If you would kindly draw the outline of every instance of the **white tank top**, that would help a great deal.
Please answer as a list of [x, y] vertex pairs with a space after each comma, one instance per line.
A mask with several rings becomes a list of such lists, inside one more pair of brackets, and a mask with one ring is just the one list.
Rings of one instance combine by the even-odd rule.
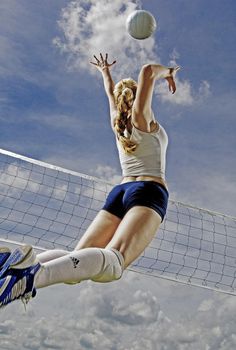
[[144, 132], [138, 129], [134, 126], [132, 126], [132, 131], [130, 137], [131, 140], [136, 142], [138, 145], [135, 151], [130, 154], [126, 154], [122, 146], [117, 139], [117, 144], [119, 155], [120, 162], [123, 176], [143, 176], [147, 175], [152, 176], [159, 177], [165, 180], [166, 154], [167, 147], [168, 143], [168, 137], [163, 127], [159, 123], [159, 127], [157, 131], [149, 132]]

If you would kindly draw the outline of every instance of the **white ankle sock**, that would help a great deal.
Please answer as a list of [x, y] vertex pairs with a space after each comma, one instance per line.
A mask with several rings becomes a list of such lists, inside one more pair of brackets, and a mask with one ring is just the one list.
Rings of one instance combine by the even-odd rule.
[[124, 259], [120, 252], [114, 249], [88, 248], [74, 251], [62, 257], [55, 259], [43, 264], [36, 278], [35, 285], [36, 288], [40, 288], [58, 283], [77, 283], [84, 280], [90, 279], [99, 282], [109, 282], [121, 278], [124, 267]]

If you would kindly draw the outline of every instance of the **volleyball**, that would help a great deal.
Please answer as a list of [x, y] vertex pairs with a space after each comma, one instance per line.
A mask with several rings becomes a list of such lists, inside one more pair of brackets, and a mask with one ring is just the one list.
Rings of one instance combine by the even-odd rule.
[[145, 39], [151, 36], [156, 29], [156, 21], [154, 17], [150, 12], [143, 10], [136, 10], [129, 15], [126, 21], [126, 28], [128, 32], [132, 37], [136, 39], [141, 40]]

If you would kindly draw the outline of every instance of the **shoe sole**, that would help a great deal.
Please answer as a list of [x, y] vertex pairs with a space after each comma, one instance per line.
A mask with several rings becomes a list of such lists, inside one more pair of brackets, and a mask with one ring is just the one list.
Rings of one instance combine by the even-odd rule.
[[0, 283], [0, 295], [1, 295], [3, 291], [4, 291], [7, 286], [9, 282], [9, 278], [5, 278], [1, 280]]
[[15, 249], [8, 258], [3, 265], [0, 271], [0, 278], [4, 277], [5, 272], [11, 268], [16, 269], [21, 269], [26, 268], [32, 265], [35, 261], [35, 254], [31, 245], [26, 245]]
[[5, 247], [0, 247], [0, 269], [9, 257], [11, 253], [11, 250], [9, 248]]
[[[36, 290], [34, 286], [34, 281], [36, 277], [40, 271], [41, 266], [39, 262], [29, 271], [28, 269], [23, 269], [23, 274], [18, 278], [18, 276], [14, 274], [10, 275], [10, 274], [0, 280], [0, 309], [5, 307], [8, 304], [16, 300], [20, 299], [23, 303], [26, 309], [27, 304], [31, 298], [35, 297], [36, 293]], [[26, 256], [24, 262], [25, 260], [30, 261], [26, 258], [32, 256], [31, 254]], [[29, 278], [31, 273], [31, 280], [27, 278]], [[5, 297], [3, 296], [5, 292]], [[17, 289], [20, 288], [20, 290]]]

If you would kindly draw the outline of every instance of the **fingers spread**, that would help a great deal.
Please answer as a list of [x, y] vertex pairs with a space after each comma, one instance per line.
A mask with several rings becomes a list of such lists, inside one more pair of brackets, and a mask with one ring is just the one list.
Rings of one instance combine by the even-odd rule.
[[98, 64], [99, 62], [98, 58], [94, 55], [94, 57], [97, 62]]
[[104, 60], [102, 54], [100, 52], [100, 55], [102, 63], [104, 62]]
[[97, 55], [93, 55], [93, 56], [96, 61], [96, 63], [92, 62], [89, 62], [92, 64], [98, 67], [103, 68], [108, 67], [108, 68], [115, 64], [116, 62], [116, 60], [114, 60], [110, 65], [107, 60], [108, 60], [108, 53], [105, 54], [105, 59], [102, 54], [101, 52], [100, 54], [100, 60], [95, 56]]

